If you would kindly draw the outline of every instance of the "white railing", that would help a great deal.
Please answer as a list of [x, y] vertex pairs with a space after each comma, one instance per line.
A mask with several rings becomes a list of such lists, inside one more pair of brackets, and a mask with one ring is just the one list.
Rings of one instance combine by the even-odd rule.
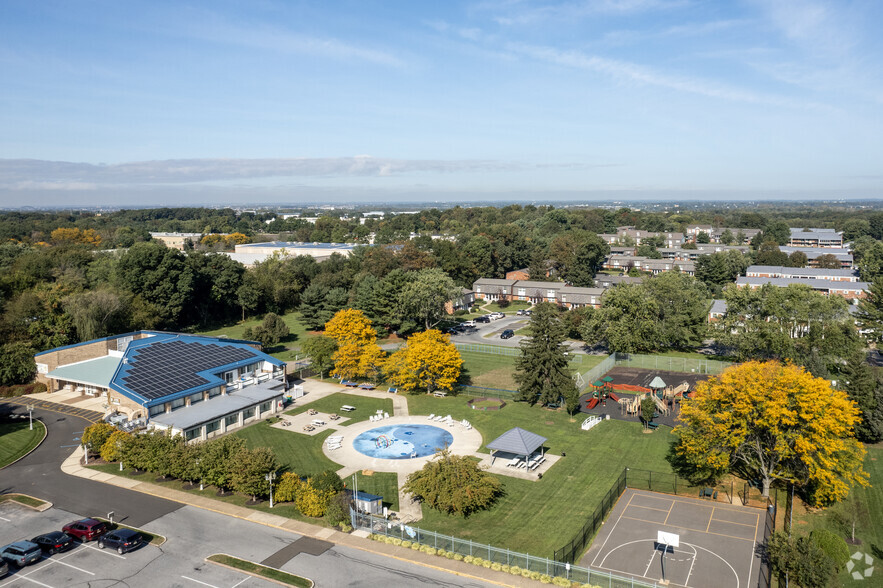
[[581, 429], [587, 431], [591, 429], [603, 420], [600, 416], [594, 415], [587, 418], [581, 425]]

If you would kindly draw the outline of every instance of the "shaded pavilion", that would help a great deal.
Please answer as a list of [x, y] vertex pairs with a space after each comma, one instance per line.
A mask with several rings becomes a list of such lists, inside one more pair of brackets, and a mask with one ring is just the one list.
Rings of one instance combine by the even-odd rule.
[[516, 427], [509, 430], [485, 446], [492, 451], [492, 464], [495, 460], [497, 451], [523, 457], [526, 462], [530, 457], [539, 447], [542, 451], [543, 444], [548, 440], [545, 437], [520, 428]]

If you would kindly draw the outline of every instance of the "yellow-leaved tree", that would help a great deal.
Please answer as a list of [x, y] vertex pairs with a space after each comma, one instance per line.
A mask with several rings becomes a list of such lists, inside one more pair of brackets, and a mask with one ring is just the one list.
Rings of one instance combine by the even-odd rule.
[[699, 384], [693, 398], [683, 403], [680, 418], [681, 424], [673, 430], [679, 437], [674, 451], [690, 468], [713, 476], [731, 472], [747, 479], [761, 481], [763, 496], [768, 496], [771, 484], [776, 480], [794, 483], [801, 488], [808, 501], [821, 505], [843, 500], [853, 485], [868, 485], [868, 474], [861, 469], [865, 450], [854, 437], [854, 428], [859, 419], [859, 410], [843, 391], [833, 389], [828, 381], [814, 376], [799, 366], [771, 361], [764, 362], [752, 361], [729, 368], [719, 375]]
[[460, 375], [463, 361], [459, 352], [448, 336], [435, 329], [412, 335], [402, 347], [391, 355], [386, 363], [385, 369], [388, 379], [401, 388], [412, 391], [422, 388], [428, 393], [441, 389], [451, 389]]
[[[338, 343], [338, 350], [331, 356], [334, 363], [334, 371], [339, 377], [347, 379], [363, 376], [375, 379], [379, 376], [380, 368], [374, 365], [381, 366], [385, 355], [376, 343], [377, 334], [370, 321], [361, 310], [351, 309], [344, 309], [337, 312], [325, 325], [325, 335]], [[372, 362], [381, 362], [373, 365]]]

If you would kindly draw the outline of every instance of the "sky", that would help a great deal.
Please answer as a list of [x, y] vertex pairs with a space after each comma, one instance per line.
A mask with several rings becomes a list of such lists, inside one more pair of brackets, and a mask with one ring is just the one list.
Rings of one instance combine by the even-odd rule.
[[883, 3], [873, 0], [603, 0], [563, 1], [491, 0], [430, 2], [357, 0], [212, 2], [3, 0], [0, 9], [0, 207], [113, 205], [120, 206], [274, 203], [515, 200], [699, 199], [716, 200], [882, 198], [883, 190]]

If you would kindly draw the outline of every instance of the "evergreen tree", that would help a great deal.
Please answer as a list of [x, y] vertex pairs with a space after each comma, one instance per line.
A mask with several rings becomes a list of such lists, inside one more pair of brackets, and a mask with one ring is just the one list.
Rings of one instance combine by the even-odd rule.
[[876, 342], [883, 340], [883, 277], [874, 280], [871, 284], [866, 298], [860, 299], [858, 305], [858, 312], [855, 314], [856, 322], [869, 341]]
[[873, 370], [864, 360], [863, 354], [853, 354], [848, 360], [846, 367], [843, 373], [843, 386], [850, 400], [856, 403], [861, 413], [861, 419], [856, 425], [855, 432], [858, 439], [865, 443], [875, 443], [883, 439], [883, 421], [880, 417], [883, 411], [881, 390]]
[[530, 323], [531, 337], [523, 340], [520, 345], [523, 354], [516, 360], [516, 370], [515, 379], [519, 386], [519, 393], [516, 399], [534, 404], [538, 402], [543, 405], [556, 404], [574, 393], [575, 385], [571, 376], [565, 351], [566, 329], [559, 315], [557, 307], [550, 303], [540, 303], [534, 308]]
[[300, 306], [301, 316], [301, 322], [310, 330], [320, 330], [328, 320], [323, 314], [325, 299], [328, 289], [317, 284], [310, 284], [301, 295], [301, 302]]

